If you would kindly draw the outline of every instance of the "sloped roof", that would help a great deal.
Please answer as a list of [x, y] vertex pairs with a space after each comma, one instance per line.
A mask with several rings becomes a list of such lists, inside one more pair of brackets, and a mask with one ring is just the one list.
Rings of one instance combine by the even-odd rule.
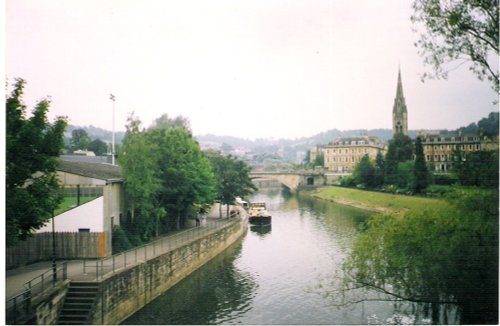
[[59, 166], [56, 170], [63, 172], [70, 173], [82, 176], [101, 180], [110, 181], [122, 181], [121, 168], [118, 166], [109, 164], [99, 163], [94, 163], [74, 161], [69, 161], [61, 160]]

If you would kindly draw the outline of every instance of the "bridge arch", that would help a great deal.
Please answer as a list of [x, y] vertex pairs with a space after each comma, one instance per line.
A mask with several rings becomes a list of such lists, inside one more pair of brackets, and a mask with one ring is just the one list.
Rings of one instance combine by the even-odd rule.
[[272, 179], [277, 181], [291, 190], [294, 191], [298, 190], [300, 187], [309, 186], [319, 186], [324, 184], [326, 179], [324, 175], [320, 173], [314, 172], [309, 173], [291, 172], [285, 172], [281, 173], [273, 172], [253, 172], [249, 174], [252, 179], [263, 178], [268, 179]]

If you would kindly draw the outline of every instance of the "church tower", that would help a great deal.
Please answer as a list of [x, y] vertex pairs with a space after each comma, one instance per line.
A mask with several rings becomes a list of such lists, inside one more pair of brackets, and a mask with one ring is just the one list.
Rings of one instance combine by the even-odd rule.
[[403, 92], [400, 69], [399, 67], [398, 72], [397, 90], [393, 108], [393, 136], [397, 134], [401, 134], [408, 135], [407, 109]]

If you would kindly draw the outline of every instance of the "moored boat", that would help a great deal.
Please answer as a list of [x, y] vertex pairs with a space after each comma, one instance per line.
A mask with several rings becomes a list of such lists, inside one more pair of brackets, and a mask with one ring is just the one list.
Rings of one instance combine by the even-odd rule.
[[271, 223], [272, 218], [271, 213], [267, 212], [265, 203], [250, 203], [249, 214], [249, 221], [251, 224], [258, 225], [266, 225]]

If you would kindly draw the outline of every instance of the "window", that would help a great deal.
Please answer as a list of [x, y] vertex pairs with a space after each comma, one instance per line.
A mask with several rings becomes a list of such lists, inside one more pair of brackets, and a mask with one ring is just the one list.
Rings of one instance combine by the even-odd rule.
[[468, 147], [469, 150], [472, 150], [473, 149], [473, 145], [471, 144], [469, 144]]
[[355, 162], [355, 158], [353, 155], [351, 158], [351, 162], [354, 163]]
[[368, 149], [365, 148], [364, 153], [367, 154], [368, 153]]
[[434, 145], [434, 150], [437, 150], [438, 148], [438, 146], [436, 145]]
[[444, 161], [442, 162], [446, 161], [446, 155], [441, 155], [441, 161]]
[[430, 155], [426, 155], [426, 161], [430, 161]]
[[476, 144], [476, 150], [480, 150], [480, 144]]
[[438, 161], [438, 155], [434, 155], [434, 161]]
[[90, 229], [88, 228], [79, 228], [78, 231], [80, 233], [89, 233], [90, 231]]

